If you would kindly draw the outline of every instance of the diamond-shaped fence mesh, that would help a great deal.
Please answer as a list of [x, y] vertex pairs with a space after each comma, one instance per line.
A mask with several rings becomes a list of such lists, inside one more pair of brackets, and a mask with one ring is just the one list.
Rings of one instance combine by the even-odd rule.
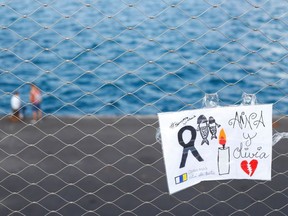
[[[0, 215], [288, 215], [288, 177], [286, 165], [288, 161], [286, 142], [282, 142], [273, 147], [272, 181], [218, 181], [204, 182], [174, 195], [168, 195], [161, 145], [154, 139], [158, 125], [156, 113], [161, 112], [200, 108], [205, 93], [218, 93], [221, 105], [239, 104], [243, 93], [255, 94], [259, 103], [274, 103], [274, 130], [280, 132], [285, 131], [288, 100], [287, 95], [288, 0], [243, 0], [237, 1], [217, 0], [55, 0], [0, 0], [0, 206]], [[31, 82], [37, 85], [42, 93], [42, 105], [43, 117], [31, 124], [33, 107], [30, 102], [29, 94]], [[12, 123], [10, 101], [14, 92], [19, 92], [22, 106], [26, 111], [23, 119]]]

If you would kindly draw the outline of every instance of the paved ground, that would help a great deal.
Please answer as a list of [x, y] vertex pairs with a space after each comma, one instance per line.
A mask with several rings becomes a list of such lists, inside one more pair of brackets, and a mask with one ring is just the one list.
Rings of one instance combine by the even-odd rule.
[[[288, 215], [288, 174], [287, 170], [288, 158], [288, 140], [283, 140], [273, 147], [273, 180], [268, 182], [240, 180], [203, 182], [195, 186], [170, 196], [168, 193], [161, 147], [159, 143], [155, 141], [155, 132], [158, 125], [156, 117], [137, 117], [133, 116], [115, 118], [99, 117], [71, 118], [60, 118], [49, 116], [32, 126], [28, 120], [21, 123], [12, 123], [6, 118], [0, 119], [0, 215], [70, 215], [110, 215], [200, 215]], [[275, 122], [275, 129], [280, 132], [287, 131], [288, 122], [285, 118]]]

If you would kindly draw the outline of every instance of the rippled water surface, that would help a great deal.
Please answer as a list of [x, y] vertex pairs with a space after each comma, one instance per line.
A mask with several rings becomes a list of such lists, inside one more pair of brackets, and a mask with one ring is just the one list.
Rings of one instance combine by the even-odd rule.
[[274, 103], [276, 114], [287, 114], [287, 76], [288, 21], [287, 17], [288, 1], [261, 1], [191, 1], [154, 1], [150, 0], [136, 1], [114, 1], [110, 0], [94, 1], [81, 1], [15, 0], [0, 4], [0, 114], [6, 114], [10, 112], [9, 100], [13, 91], [17, 90], [21, 93], [23, 102], [28, 102], [29, 82], [35, 82], [43, 90], [43, 112], [59, 115], [77, 115], [90, 114], [111, 115], [134, 114], [154, 114], [158, 112], [197, 108], [201, 107], [201, 99], [205, 93], [218, 92], [223, 105], [238, 104], [243, 92], [257, 94], [259, 103]]

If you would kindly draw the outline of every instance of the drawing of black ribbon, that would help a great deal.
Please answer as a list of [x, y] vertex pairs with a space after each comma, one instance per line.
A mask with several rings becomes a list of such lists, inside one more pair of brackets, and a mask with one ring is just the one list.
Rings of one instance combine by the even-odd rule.
[[[178, 140], [179, 144], [183, 147], [182, 159], [181, 160], [180, 168], [182, 168], [185, 166], [187, 157], [188, 155], [188, 153], [190, 150], [193, 155], [199, 162], [204, 161], [202, 157], [200, 155], [196, 148], [195, 149], [194, 144], [196, 137], [197, 133], [194, 127], [187, 125], [189, 126], [185, 126], [179, 130], [178, 135]], [[191, 140], [187, 143], [186, 144], [183, 140], [183, 134], [185, 130], [189, 130], [191, 133]]]

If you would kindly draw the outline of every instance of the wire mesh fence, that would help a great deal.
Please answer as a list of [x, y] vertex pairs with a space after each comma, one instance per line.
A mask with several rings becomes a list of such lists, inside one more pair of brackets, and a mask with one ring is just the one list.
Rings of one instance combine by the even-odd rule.
[[[218, 93], [221, 105], [239, 104], [243, 93], [255, 94], [259, 103], [274, 103], [274, 131], [285, 132], [287, 110], [287, 22], [288, 0], [243, 0], [239, 1], [213, 0], [194, 1], [190, 0], [118, 0], [74, 0], [70, 1], [44, 0], [8, 0], [0, 2], [0, 156], [0, 215], [7, 215], [287, 215], [288, 210], [287, 171], [287, 148], [283, 140], [273, 148], [272, 182], [252, 181], [219, 181], [205, 182], [173, 195], [168, 195], [161, 145], [154, 137], [159, 124], [155, 113], [200, 108], [205, 93]], [[41, 108], [44, 116], [31, 123], [33, 107], [30, 100], [30, 83], [39, 86], [42, 94]], [[16, 122], [11, 121], [11, 110], [10, 99], [16, 91], [20, 94], [22, 108], [26, 108], [22, 119]]]

